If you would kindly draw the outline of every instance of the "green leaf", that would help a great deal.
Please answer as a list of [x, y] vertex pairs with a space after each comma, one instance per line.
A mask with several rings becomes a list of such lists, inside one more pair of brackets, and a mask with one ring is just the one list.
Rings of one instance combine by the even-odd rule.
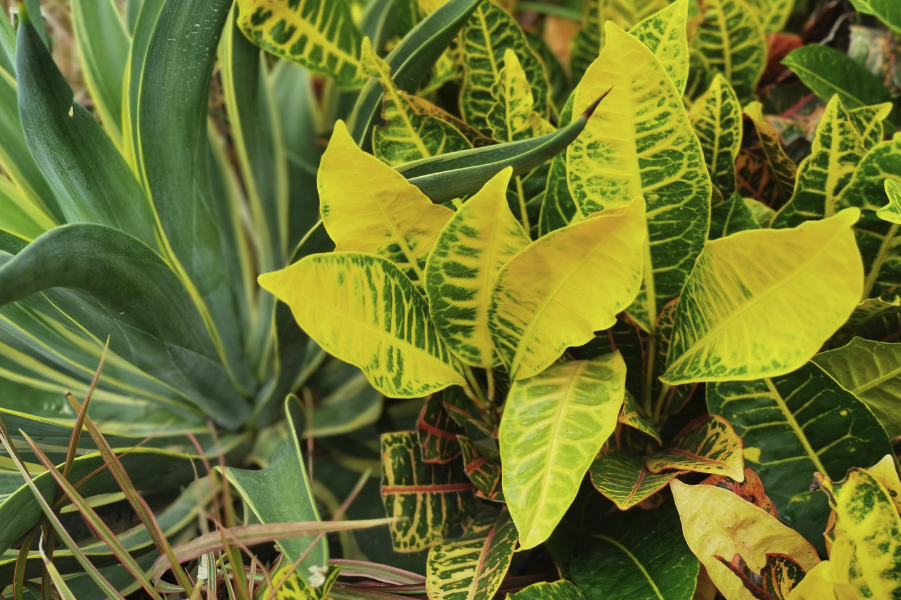
[[[260, 470], [225, 468], [224, 473], [261, 524], [270, 524], [284, 522], [298, 522], [321, 521], [306, 470], [304, 460], [291, 410], [296, 398], [289, 397], [285, 403], [287, 441], [280, 445], [268, 465]], [[309, 581], [311, 567], [327, 568], [329, 555], [327, 541], [323, 538], [310, 549], [316, 540], [316, 536], [306, 536], [275, 541], [277, 545], [287, 559], [293, 563], [305, 556], [298, 568], [300, 575]]]
[[462, 537], [442, 542], [430, 549], [426, 569], [426, 590], [430, 600], [490, 600], [494, 597], [504, 578], [512, 560], [517, 540], [517, 531], [506, 509], [487, 510], [477, 515]]
[[503, 502], [504, 498], [501, 487], [502, 477], [501, 461], [497, 456], [491, 457], [485, 455], [483, 450], [477, 447], [467, 436], [458, 435], [457, 439], [461, 445], [466, 473], [469, 478], [476, 487], [478, 496], [492, 501]]
[[740, 483], [744, 478], [744, 462], [742, 456], [742, 441], [728, 421], [717, 415], [713, 415], [694, 426], [689, 426], [661, 451], [651, 456], [645, 463], [651, 473], [660, 473], [668, 470], [687, 471], [727, 476]]
[[429, 317], [427, 303], [407, 277], [388, 259], [355, 252], [310, 255], [283, 270], [259, 276], [260, 285], [290, 307], [298, 323], [323, 349], [336, 357], [360, 368], [374, 387], [389, 397], [402, 398], [420, 397], [453, 384], [464, 385], [465, 380], [455, 367], [454, 360], [438, 335]]
[[840, 345], [846, 343], [856, 336], [870, 340], [890, 341], [896, 338], [901, 330], [901, 297], [897, 290], [888, 290], [879, 297], [865, 300], [858, 305], [846, 323], [833, 338], [834, 345]]
[[856, 168], [867, 152], [862, 139], [838, 96], [834, 96], [830, 101], [819, 123], [810, 155], [801, 162], [794, 193], [789, 201], [779, 212], [772, 223], [774, 228], [794, 227], [805, 221], [831, 215], [836, 209], [838, 197], [849, 184]]
[[509, 49], [518, 57], [532, 93], [536, 112], [543, 115], [547, 112], [549, 85], [541, 60], [530, 47], [527, 39], [514, 18], [489, 0], [480, 4], [461, 30], [462, 48], [461, 59], [465, 68], [460, 96], [460, 110], [465, 121], [486, 135], [493, 134], [489, 119], [489, 113], [496, 102], [490, 89], [500, 78], [505, 52]]
[[614, 519], [606, 520], [600, 532], [591, 534], [577, 548], [571, 567], [573, 580], [591, 600], [692, 600], [695, 589], [700, 565], [683, 539], [679, 518], [671, 503], [668, 507], [650, 511], [631, 511]]
[[237, 4], [240, 12], [237, 24], [248, 38], [262, 48], [280, 57], [299, 64], [313, 72], [333, 78], [340, 87], [355, 88], [362, 84], [359, 71], [362, 36], [354, 23], [351, 6], [344, 0], [298, 0], [290, 3], [278, 0], [238, 0]]
[[517, 141], [540, 136], [547, 133], [554, 128], [535, 110], [534, 94], [527, 75], [514, 51], [509, 47], [504, 50], [502, 66], [489, 91], [494, 101], [485, 117], [493, 139], [503, 142]]
[[901, 7], [896, 3], [891, 0], [851, 0], [851, 2], [859, 12], [876, 16], [880, 20], [897, 34], [901, 35]]
[[[633, 395], [627, 392], [622, 412], [618, 418], [619, 422], [627, 425], [650, 436], [656, 440], [658, 444], [662, 444], [659, 433]], [[629, 373], [627, 376], [627, 388], [635, 388], [636, 386], [629, 384], [632, 379], [640, 379]], [[639, 385], [643, 385], [643, 373], [638, 373], [641, 381]], [[625, 350], [623, 346], [617, 343], [617, 347], [621, 352]], [[609, 333], [614, 336], [614, 331], [612, 328]], [[642, 342], [639, 338], [639, 346]], [[627, 361], [627, 365], [631, 361]]]
[[576, 91], [575, 106], [582, 105], [606, 90], [613, 88], [587, 125], [584, 133], [567, 150], [567, 165], [570, 190], [582, 214], [589, 215], [599, 210], [620, 207], [637, 196], [644, 196], [647, 203], [647, 245], [641, 253], [644, 263], [644, 286], [629, 315], [649, 331], [663, 305], [678, 295], [705, 240], [709, 217], [711, 186], [700, 145], [692, 129], [678, 92], [661, 64], [643, 44], [614, 25], [608, 24], [607, 45], [599, 58], [589, 69]]
[[711, 224], [709, 236], [709, 240], [716, 240], [742, 231], [762, 229], [747, 203], [735, 192], [729, 200], [713, 208], [711, 215]]
[[489, 312], [492, 288], [499, 271], [513, 256], [528, 246], [531, 241], [511, 212], [507, 204], [506, 193], [512, 170], [508, 168], [499, 173], [457, 211], [444, 227], [426, 264], [426, 289], [430, 305], [430, 313], [439, 334], [450, 350], [468, 364], [490, 369], [496, 362], [489, 324]]
[[417, 424], [418, 438], [423, 461], [432, 464], [447, 464], [461, 455], [462, 451], [456, 435], [466, 433], [464, 429], [449, 415], [444, 405], [444, 393], [436, 393], [428, 397], [423, 405]]
[[669, 75], [679, 93], [684, 94], [689, 72], [689, 49], [687, 33], [687, 25], [689, 5], [688, 0], [677, 0], [671, 4], [646, 17], [629, 30], [629, 33], [641, 41], [653, 52]]
[[827, 101], [837, 94], [844, 106], [850, 109], [890, 102], [891, 98], [888, 91], [877, 76], [868, 71], [848, 56], [832, 47], [812, 43], [792, 51], [782, 62], [788, 67], [820, 98]]
[[883, 123], [892, 111], [893, 106], [890, 102], [876, 105], [860, 107], [849, 110], [849, 115], [856, 129], [857, 129], [867, 148], [869, 150], [884, 140], [885, 128]]
[[699, 139], [714, 190], [714, 205], [720, 204], [732, 196], [736, 188], [735, 163], [742, 141], [742, 110], [734, 91], [722, 75], [717, 74], [708, 90], [693, 103], [691, 114], [691, 124]]
[[506, 600], [587, 600], [585, 594], [576, 586], [566, 580], [560, 580], [553, 582], [544, 582], [533, 584], [523, 589], [516, 593], [507, 595]]
[[30, 201], [25, 199], [19, 191], [5, 179], [0, 178], [0, 228], [8, 232], [30, 240], [35, 238], [45, 231], [53, 227], [55, 223], [41, 210], [33, 205]]
[[764, 118], [762, 105], [758, 102], [753, 102], [744, 107], [744, 114], [749, 117], [757, 133], [766, 162], [781, 200], [780, 204], [784, 204], [792, 197], [797, 176], [797, 166], [787, 154], [782, 144], [781, 138], [777, 130]]
[[547, 540], [575, 497], [593, 459], [615, 428], [625, 392], [625, 365], [619, 353], [605, 355], [590, 361], [572, 361], [555, 364], [534, 377], [514, 383], [508, 395], [499, 433], [505, 500], [519, 532], [522, 549], [532, 548]]
[[740, 102], [747, 102], [754, 94], [759, 80], [766, 66], [767, 44], [763, 28], [755, 10], [742, 0], [707, 0], [704, 5], [703, 18], [693, 34], [692, 49], [702, 56], [708, 71], [721, 74], [732, 87]]
[[641, 248], [644, 242], [644, 201], [639, 197], [625, 208], [609, 211], [553, 232], [533, 243], [510, 260], [498, 274], [489, 311], [489, 324], [495, 348], [513, 381], [538, 375], [559, 357], [567, 347], [584, 345], [594, 337], [594, 332], [608, 328], [615, 322], [616, 315], [635, 298], [641, 279]]
[[678, 306], [667, 370], [660, 379], [670, 384], [704, 381], [750, 380], [785, 374], [803, 366], [850, 316], [861, 296], [863, 281], [863, 267], [851, 228], [860, 216], [855, 209], [847, 209], [828, 219], [807, 222], [795, 229], [746, 231], [708, 243], [685, 286]]
[[[544, 199], [542, 203], [539, 221], [539, 233], [542, 237], [555, 230], [569, 225], [576, 221], [581, 219], [581, 215], [569, 189], [566, 157], [566, 153], [560, 153], [553, 157], [550, 165]], [[559, 121], [562, 127], [571, 122], [575, 95], [572, 93], [561, 111]]]
[[749, 4], [758, 14], [762, 22], [764, 30], [767, 34], [781, 32], [785, 27], [791, 15], [797, 0], [750, 0]]
[[885, 431], [867, 407], [814, 364], [810, 363], [797, 371], [780, 377], [744, 382], [727, 382], [708, 385], [707, 402], [710, 413], [720, 415], [729, 421], [743, 440], [745, 459], [760, 477], [780, 516], [812, 541], [820, 544], [828, 510], [822, 502], [811, 502], [809, 487], [814, 471], [838, 477], [854, 465], [874, 463], [887, 452], [890, 444]]
[[400, 432], [381, 435], [382, 475], [381, 492], [387, 515], [400, 519], [391, 524], [392, 538], [396, 552], [414, 552], [431, 547], [445, 539], [453, 529], [474, 512], [474, 486], [465, 478], [459, 460], [446, 465], [428, 464], [423, 462], [415, 432]]
[[31, 294], [51, 288], [68, 288], [72, 295], [54, 299], [77, 322], [98, 339], [110, 338], [111, 350], [138, 368], [168, 384], [218, 422], [230, 427], [237, 427], [244, 423], [249, 412], [247, 404], [232, 387], [196, 307], [179, 279], [161, 257], [135, 239], [121, 232], [100, 225], [78, 224], [60, 227], [48, 232], [29, 245], [0, 269], [0, 305], [20, 300]]
[[426, 259], [444, 226], [454, 213], [448, 208], [434, 204], [418, 189], [405, 180], [403, 176], [356, 146], [343, 123], [339, 121], [321, 163], [318, 181], [323, 222], [338, 251], [359, 251], [384, 257], [396, 263], [417, 287], [423, 286]]
[[901, 344], [884, 343], [855, 338], [849, 344], [841, 348], [816, 355], [812, 360], [840, 384], [868, 406], [886, 429], [889, 437], [893, 439], [901, 434], [901, 413], [898, 409], [901, 394]]
[[683, 472], [671, 472], [655, 474], [648, 471], [644, 457], [621, 449], [609, 448], [602, 451], [590, 466], [590, 476], [593, 486], [621, 510], [627, 510], [646, 500], [667, 486], [669, 482]]
[[131, 41], [118, 7], [113, 0], [75, 0], [71, 4], [73, 26], [79, 55], [88, 89], [106, 131], [119, 147], [122, 143], [122, 115], [124, 79]]
[[890, 203], [876, 211], [876, 215], [885, 221], [895, 224], [901, 224], [901, 183], [893, 180], [885, 180], [885, 191]]

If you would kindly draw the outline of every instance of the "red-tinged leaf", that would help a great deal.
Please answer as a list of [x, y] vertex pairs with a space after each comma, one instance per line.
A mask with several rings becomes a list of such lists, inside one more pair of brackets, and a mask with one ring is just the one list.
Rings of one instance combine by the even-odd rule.
[[796, 561], [786, 554], [778, 553], [768, 553], [766, 557], [766, 563], [759, 574], [754, 572], [737, 553], [731, 562], [720, 556], [716, 557], [720, 562], [732, 570], [741, 580], [747, 590], [756, 598], [760, 600], [787, 600], [791, 592], [801, 581], [807, 573]]
[[616, 504], [619, 509], [626, 510], [645, 501], [668, 485], [671, 480], [685, 471], [679, 471], [656, 474], [650, 472], [646, 467], [644, 457], [619, 449], [610, 448], [603, 450], [590, 467], [589, 473], [593, 485], [602, 494]]
[[503, 502], [503, 494], [501, 488], [502, 471], [499, 456], [489, 457], [467, 437], [462, 435], [457, 437], [461, 446], [465, 468], [465, 472], [476, 488], [476, 493], [478, 497], [497, 502]]
[[712, 475], [700, 483], [703, 485], [712, 485], [726, 489], [731, 491], [757, 507], [761, 508], [774, 517], [778, 517], [775, 506], [766, 493], [762, 482], [756, 472], [749, 468], [744, 468], [744, 481], [739, 482], [727, 476], [721, 475]]
[[752, 596], [758, 600], [774, 600], [776, 599], [763, 588], [761, 576], [752, 572], [740, 555], [735, 554], [731, 562], [722, 556], [716, 555], [715, 558], [732, 571], [741, 581], [745, 588]]
[[424, 463], [446, 464], [458, 457], [462, 453], [457, 439], [457, 434], [465, 431], [448, 413], [443, 402], [443, 392], [439, 392], [428, 397], [423, 405], [418, 422], [418, 438]]
[[736, 480], [742, 480], [744, 465], [742, 453], [742, 441], [731, 425], [719, 415], [700, 419], [686, 427], [664, 450], [647, 459], [646, 466], [653, 474], [674, 470], [726, 475]]

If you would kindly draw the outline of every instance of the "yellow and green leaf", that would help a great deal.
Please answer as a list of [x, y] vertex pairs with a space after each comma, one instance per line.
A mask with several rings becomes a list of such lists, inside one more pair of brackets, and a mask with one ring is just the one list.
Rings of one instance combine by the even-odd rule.
[[890, 203], [876, 211], [876, 215], [883, 220], [895, 224], [901, 224], [901, 185], [898, 181], [886, 179], [885, 184], [885, 191]]
[[[567, 172], [566, 153], [562, 152], [554, 157], [550, 164], [544, 198], [542, 202], [539, 220], [539, 234], [543, 236], [555, 230], [579, 221], [582, 217], [569, 189]], [[575, 97], [572, 93], [560, 113], [559, 123], [564, 126], [571, 122]]]
[[663, 489], [676, 477], [684, 472], [653, 473], [648, 470], [644, 457], [621, 449], [609, 448], [602, 451], [590, 466], [590, 478], [593, 485], [599, 492], [614, 503], [621, 510], [627, 510], [641, 503]]
[[315, 581], [318, 585], [314, 586], [312, 582], [305, 581], [297, 571], [298, 567], [293, 564], [289, 564], [271, 576], [271, 581], [276, 590], [267, 587], [265, 596], [265, 600], [323, 600], [328, 598], [332, 588], [340, 573], [340, 567], [329, 567], [326, 573], [319, 573], [320, 581]]
[[475, 506], [474, 487], [465, 476], [460, 461], [455, 461], [445, 465], [423, 463], [416, 432], [398, 432], [381, 435], [381, 452], [382, 470], [381, 493], [387, 516], [395, 519], [390, 526], [395, 551], [404, 553], [415, 552], [429, 548], [445, 539], [450, 532], [473, 513]]
[[713, 208], [711, 215], [711, 225], [709, 235], [710, 240], [719, 239], [743, 231], [761, 229], [761, 225], [753, 213], [748, 203], [735, 192], [727, 201]]
[[736, 188], [735, 163], [742, 141], [742, 110], [734, 91], [722, 75], [717, 74], [708, 90], [693, 103], [690, 117], [692, 126], [699, 139], [713, 187], [714, 205], [720, 204], [731, 197]]
[[575, 585], [566, 579], [553, 582], [544, 582], [533, 584], [516, 593], [507, 595], [507, 600], [588, 600], [588, 597]]
[[362, 36], [354, 23], [351, 6], [346, 0], [297, 0], [289, 3], [284, 0], [238, 0], [239, 16], [238, 25], [249, 39], [262, 48], [280, 57], [297, 63], [313, 72], [333, 78], [341, 87], [356, 88], [362, 84], [359, 67]]
[[729, 491], [715, 486], [701, 485], [689, 486], [677, 480], [670, 485], [682, 523], [682, 530], [688, 545], [704, 566], [719, 591], [731, 600], [750, 600], [754, 598], [730, 569], [717, 560], [715, 556], [731, 557], [739, 554], [753, 572], [759, 572], [766, 566], [766, 554], [781, 553], [790, 556], [805, 570], [813, 568], [819, 561], [816, 550], [801, 536], [762, 510]]
[[517, 543], [517, 532], [509, 513], [504, 507], [499, 510], [487, 510], [477, 515], [462, 537], [441, 542], [429, 551], [426, 567], [426, 592], [430, 600], [490, 600], [495, 596], [510, 565]]
[[535, 102], [528, 78], [515, 52], [510, 48], [506, 48], [503, 55], [503, 65], [491, 89], [491, 94], [495, 101], [487, 115], [487, 122], [493, 138], [500, 142], [510, 142], [533, 138], [551, 132], [554, 128], [538, 113], [534, 111]]
[[749, 4], [757, 13], [763, 25], [765, 33], [777, 33], [783, 30], [796, 4], [796, 0], [749, 0]]
[[529, 245], [530, 239], [511, 212], [507, 203], [506, 192], [513, 170], [508, 168], [500, 172], [456, 212], [442, 231], [426, 265], [426, 291], [429, 299], [431, 315], [439, 334], [450, 349], [467, 364], [488, 369], [497, 364], [489, 324], [489, 311], [493, 286], [500, 270], [511, 258]]
[[376, 54], [368, 38], [364, 38], [362, 49], [362, 69], [367, 76], [376, 79], [383, 88], [384, 94], [382, 117], [387, 123], [382, 127], [375, 127], [373, 133], [373, 152], [375, 156], [390, 166], [394, 166], [446, 153], [469, 149], [473, 144], [451, 123], [438, 117], [437, 109], [430, 114], [423, 111], [422, 106], [426, 101], [418, 98], [414, 100], [406, 93], [398, 89], [391, 78], [391, 70], [387, 63]]
[[658, 60], [642, 43], [613, 24], [608, 22], [608, 42], [600, 57], [591, 66], [576, 90], [575, 106], [589, 103], [611, 88], [610, 93], [599, 106], [583, 132], [567, 149], [567, 166], [570, 191], [582, 214], [589, 215], [599, 210], [621, 206], [638, 196], [644, 196], [647, 203], [647, 245], [644, 250], [644, 285], [638, 299], [629, 311], [629, 315], [649, 331], [663, 305], [679, 294], [696, 258], [704, 246], [709, 220], [711, 185], [702, 151], [683, 106], [681, 95]]
[[618, 418], [619, 422], [644, 433], [656, 440], [658, 444], [662, 443], [659, 433], [633, 395], [627, 392], [622, 411]]
[[689, 72], [689, 49], [687, 31], [689, 4], [688, 0], [677, 0], [671, 4], [646, 17], [629, 29], [629, 33], [641, 41], [653, 52], [670, 76], [679, 94], [684, 94]]
[[460, 111], [467, 123], [487, 135], [492, 135], [488, 114], [496, 102], [491, 89], [500, 78], [505, 53], [508, 49], [514, 52], [519, 59], [533, 96], [535, 112], [546, 115], [549, 90], [549, 85], [541, 60], [529, 45], [527, 39], [514, 18], [490, 0], [482, 2], [463, 27], [461, 33], [464, 74], [460, 97]]
[[884, 122], [891, 112], [893, 107], [892, 103], [884, 103], [875, 105], [858, 107], [850, 109], [848, 112], [855, 127], [858, 131], [867, 148], [870, 149], [883, 141], [885, 131]]
[[859, 216], [857, 209], [847, 209], [828, 219], [807, 222], [794, 229], [747, 231], [709, 242], [699, 258], [681, 294], [666, 372], [660, 379], [669, 384], [707, 381], [749, 380], [786, 374], [804, 365], [850, 316], [860, 299], [863, 285], [863, 267], [852, 229]]
[[417, 287], [422, 285], [426, 260], [442, 229], [454, 214], [451, 209], [434, 204], [421, 191], [393, 169], [357, 147], [343, 122], [338, 121], [330, 142], [322, 158], [318, 176], [322, 220], [330, 238], [335, 242], [337, 251], [356, 251], [383, 257], [397, 264]]
[[786, 202], [792, 197], [797, 177], [797, 167], [784, 149], [780, 135], [773, 125], [766, 120], [763, 113], [763, 106], [758, 102], [753, 102], [744, 107], [744, 114], [749, 117], [758, 135], [763, 153], [776, 190], [782, 203]]
[[742, 440], [730, 424], [720, 416], [712, 415], [697, 425], [680, 434], [662, 451], [648, 458], [646, 463], [649, 472], [657, 474], [667, 471], [687, 471], [727, 476], [740, 483], [744, 478], [744, 463], [742, 455]]
[[514, 383], [508, 395], [499, 431], [500, 450], [503, 467], [503, 485], [505, 500], [519, 532], [523, 549], [532, 548], [547, 540], [571, 504], [590, 465], [603, 444], [615, 428], [624, 397], [626, 367], [619, 353], [602, 356], [590, 361], [572, 361], [555, 364], [536, 376]]
[[340, 252], [310, 256], [282, 270], [259, 276], [260, 285], [290, 307], [298, 323], [326, 352], [361, 369], [373, 386], [388, 397], [405, 398], [420, 397], [454, 384], [463, 385], [466, 381], [456, 368], [454, 359], [438, 335], [429, 317], [427, 302], [400, 269], [386, 259], [355, 252]]
[[639, 289], [642, 271], [641, 251], [645, 236], [644, 201], [638, 197], [627, 207], [602, 213], [544, 236], [513, 257], [498, 273], [489, 314], [489, 324], [495, 348], [513, 381], [538, 375], [559, 357], [567, 347], [585, 344], [594, 337], [594, 332], [608, 328], [615, 322], [616, 315], [631, 303]]
[[460, 435], [457, 439], [461, 445], [466, 474], [475, 486], [477, 495], [488, 500], [500, 502], [504, 501], [501, 485], [502, 480], [501, 471], [501, 464], [498, 456], [486, 456], [484, 450], [471, 441], [468, 436]]
[[424, 403], [417, 423], [418, 437], [423, 460], [425, 463], [446, 464], [457, 458], [461, 453], [460, 445], [457, 440], [457, 434], [464, 433], [464, 429], [455, 421], [451, 418], [444, 406], [442, 393], [437, 393], [429, 396]]

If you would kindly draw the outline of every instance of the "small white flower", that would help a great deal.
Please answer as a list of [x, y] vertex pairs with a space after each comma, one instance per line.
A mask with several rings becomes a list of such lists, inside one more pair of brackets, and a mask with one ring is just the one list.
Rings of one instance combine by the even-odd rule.
[[326, 583], [326, 575], [328, 572], [328, 567], [316, 565], [313, 566], [309, 567], [310, 576], [309, 581], [310, 586], [315, 589], [320, 587]]

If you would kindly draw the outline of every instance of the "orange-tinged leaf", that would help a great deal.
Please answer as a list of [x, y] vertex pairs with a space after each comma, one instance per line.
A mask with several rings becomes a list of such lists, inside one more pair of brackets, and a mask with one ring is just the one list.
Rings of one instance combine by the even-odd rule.
[[744, 478], [744, 467], [741, 439], [730, 424], [720, 416], [714, 415], [697, 424], [688, 428], [682, 433], [666, 448], [648, 459], [647, 466], [652, 473], [659, 473], [670, 470], [689, 471], [728, 476], [740, 483]]

